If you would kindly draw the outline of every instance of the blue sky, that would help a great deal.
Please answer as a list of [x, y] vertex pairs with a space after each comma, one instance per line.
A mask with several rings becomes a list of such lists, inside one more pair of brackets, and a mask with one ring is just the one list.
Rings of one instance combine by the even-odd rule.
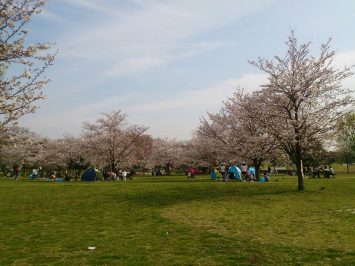
[[[316, 55], [321, 43], [333, 37], [332, 46], [337, 52], [336, 64], [341, 67], [355, 64], [355, 0], [301, 0], [297, 1], [285, 0], [82, 0], [49, 0], [42, 13], [34, 18], [29, 26], [31, 30], [30, 42], [49, 41], [55, 43], [59, 51], [54, 66], [45, 74], [53, 81], [44, 89], [47, 99], [39, 103], [40, 109], [35, 113], [23, 117], [20, 124], [42, 135], [55, 138], [67, 133], [78, 136], [84, 121], [95, 121], [101, 113], [119, 109], [128, 114], [129, 122], [150, 127], [148, 132], [154, 136], [174, 138], [181, 140], [190, 138], [192, 131], [199, 125], [199, 119], [209, 111], [213, 112], [219, 109], [223, 100], [230, 96], [235, 88], [240, 87], [250, 90], [256, 89], [265, 81], [265, 75], [249, 64], [248, 60], [285, 54], [286, 49], [285, 42], [293, 28], [299, 41], [313, 41], [312, 49]], [[355, 78], [351, 78], [343, 84], [354, 89]]]

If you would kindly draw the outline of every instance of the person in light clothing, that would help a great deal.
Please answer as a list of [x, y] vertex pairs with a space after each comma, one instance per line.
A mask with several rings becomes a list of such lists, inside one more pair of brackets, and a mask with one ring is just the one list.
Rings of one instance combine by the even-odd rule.
[[126, 181], [127, 179], [128, 172], [125, 170], [124, 171], [123, 169], [122, 174], [123, 181]]

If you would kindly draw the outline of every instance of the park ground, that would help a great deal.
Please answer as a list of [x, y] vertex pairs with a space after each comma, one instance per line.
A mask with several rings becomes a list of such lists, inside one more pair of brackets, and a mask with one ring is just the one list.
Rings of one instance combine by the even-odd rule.
[[[137, 177], [133, 181], [85, 183], [81, 182], [58, 182], [0, 179], [0, 265], [270, 265], [355, 265], [355, 174], [344, 174], [330, 179], [309, 179], [305, 181], [306, 191], [297, 192], [296, 177], [273, 175], [271, 183], [216, 182], [209, 180], [207, 176], [198, 176], [191, 180], [182, 176], [160, 177]], [[94, 250], [87, 249], [95, 246]]]

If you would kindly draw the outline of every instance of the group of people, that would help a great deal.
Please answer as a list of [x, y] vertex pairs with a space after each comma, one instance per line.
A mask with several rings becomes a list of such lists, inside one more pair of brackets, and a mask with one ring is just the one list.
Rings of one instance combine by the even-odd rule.
[[104, 174], [106, 182], [107, 181], [121, 181], [119, 180], [125, 181], [128, 179], [126, 178], [132, 179], [133, 174], [131, 170], [131, 172], [127, 172], [126, 170], [120, 170], [122, 169], [118, 170], [117, 174], [113, 171], [109, 171]]
[[231, 180], [237, 180], [247, 182], [253, 182], [257, 181], [262, 182], [268, 182], [271, 180], [270, 179], [267, 172], [264, 172], [264, 176], [258, 179], [257, 179], [256, 175], [256, 171], [254, 166], [248, 165], [244, 162], [238, 166], [238, 164], [237, 164], [228, 165], [222, 164], [212, 170], [210, 176], [211, 174], [211, 179], [216, 180], [226, 181]]
[[329, 164], [329, 169], [328, 166], [324, 166], [324, 169], [322, 166], [318, 167], [313, 171], [312, 176], [315, 178], [320, 178], [321, 173], [322, 174], [324, 178], [330, 178], [330, 176], [336, 177], [334, 176], [336, 175], [334, 170]]

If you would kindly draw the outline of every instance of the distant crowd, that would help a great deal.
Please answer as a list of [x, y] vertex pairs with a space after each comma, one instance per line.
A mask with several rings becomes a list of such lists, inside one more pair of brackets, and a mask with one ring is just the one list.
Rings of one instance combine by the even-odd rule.
[[[256, 175], [256, 168], [252, 165], [248, 165], [244, 162], [240, 164], [232, 164], [228, 165], [223, 163], [216, 167], [213, 167], [210, 173], [210, 178], [213, 180], [225, 181], [234, 180], [246, 182], [270, 182], [271, 167], [268, 167], [267, 171], [262, 171], [258, 179]], [[304, 168], [304, 175], [310, 178], [319, 178], [323, 177], [326, 178], [335, 177], [336, 174], [334, 170], [331, 166], [324, 165], [311, 169], [307, 167]], [[103, 171], [103, 179], [107, 181], [125, 181], [128, 179], [133, 180], [134, 170], [127, 171], [123, 169], [119, 169], [118, 171]], [[171, 168], [168, 172], [158, 167], [152, 170], [152, 176], [169, 175]], [[199, 173], [200, 173], [196, 167], [191, 166], [186, 169], [186, 175], [189, 177], [193, 177]], [[56, 180], [57, 178], [57, 171], [49, 171], [48, 173], [44, 172], [40, 175], [47, 176], [49, 175], [49, 179]], [[38, 179], [41, 168], [37, 169], [33, 169], [29, 176], [31, 179]], [[13, 172], [15, 179], [18, 179], [20, 174], [20, 170], [18, 166], [14, 166]], [[289, 170], [287, 175], [296, 175], [295, 170]], [[64, 176], [67, 177], [67, 171], [65, 171]]]
[[[244, 161], [241, 165], [235, 164], [227, 165], [222, 163], [217, 167], [213, 168], [210, 173], [211, 180], [218, 180], [222, 181], [237, 180], [245, 182], [269, 182], [270, 180], [269, 175], [270, 171], [267, 172], [265, 171], [263, 176], [259, 178], [256, 177], [256, 170], [254, 166], [248, 165]], [[189, 167], [187, 171], [188, 177], [192, 177], [197, 173], [197, 169], [193, 167]]]
[[128, 179], [132, 180], [133, 178], [134, 173], [132, 169], [130, 172], [129, 172], [125, 170], [119, 169], [117, 172], [117, 174], [113, 171], [104, 172], [103, 175], [105, 180], [108, 181], [126, 181], [128, 177]]
[[[320, 178], [322, 174], [324, 178], [330, 178], [331, 176], [335, 177], [335, 175], [336, 175], [334, 170], [329, 164], [329, 168], [326, 164], [324, 167], [321, 166], [314, 169], [314, 171], [312, 173], [312, 177], [315, 178]], [[310, 173], [310, 171], [307, 172]]]

